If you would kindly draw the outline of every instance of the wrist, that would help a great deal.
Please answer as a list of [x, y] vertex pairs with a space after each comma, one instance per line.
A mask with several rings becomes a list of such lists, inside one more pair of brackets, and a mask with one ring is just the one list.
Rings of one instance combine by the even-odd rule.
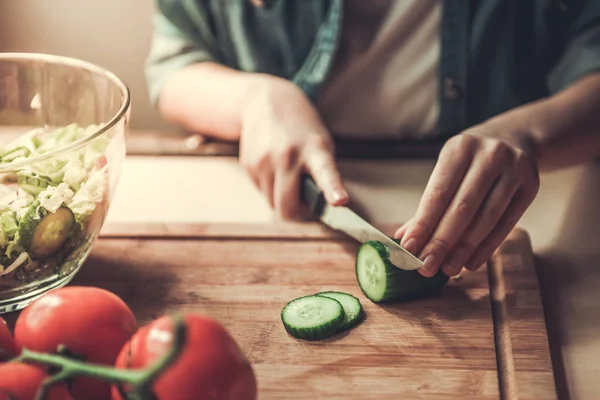
[[272, 75], [256, 73], [248, 73], [244, 93], [240, 100], [239, 107], [242, 122], [247, 114], [254, 112], [254, 107], [274, 104], [277, 102], [277, 98], [281, 97], [280, 93], [290, 93], [300, 90], [293, 82]]
[[501, 115], [485, 122], [469, 130], [472, 135], [493, 138], [507, 143], [518, 148], [530, 156], [533, 160], [537, 160], [539, 152], [538, 144], [536, 139], [537, 135], [534, 128], [520, 125], [518, 121], [513, 120], [510, 115]]

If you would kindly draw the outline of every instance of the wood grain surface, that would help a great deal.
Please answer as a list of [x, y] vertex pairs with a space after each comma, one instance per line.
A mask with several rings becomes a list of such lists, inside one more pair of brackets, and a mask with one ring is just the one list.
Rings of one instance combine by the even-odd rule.
[[[554, 378], [542, 303], [530, 239], [527, 233], [522, 230], [515, 230], [500, 247], [493, 258], [488, 261], [493, 314], [497, 333], [504, 332], [500, 339], [506, 342], [500, 346], [504, 351], [497, 349], [499, 360], [505, 360], [505, 367], [500, 365], [499, 372], [506, 375], [506, 379], [501, 379], [501, 389], [506, 389], [506, 399], [531, 398], [542, 398], [540, 394], [556, 399]], [[504, 310], [504, 318], [496, 318], [497, 311]]]
[[[516, 230], [489, 263], [490, 275], [486, 268], [452, 279], [440, 296], [397, 304], [375, 305], [363, 296], [356, 283], [354, 268], [355, 243], [316, 224], [303, 224], [245, 225], [210, 224], [206, 225], [106, 225], [88, 260], [72, 284], [102, 286], [120, 295], [132, 308], [142, 324], [162, 314], [176, 309], [215, 317], [228, 328], [252, 363], [258, 379], [261, 399], [556, 399], [543, 314], [527, 234]], [[362, 301], [367, 317], [363, 323], [349, 332], [326, 341], [311, 343], [296, 340], [287, 335], [280, 321], [280, 310], [290, 299], [322, 290], [338, 290], [354, 294]]]

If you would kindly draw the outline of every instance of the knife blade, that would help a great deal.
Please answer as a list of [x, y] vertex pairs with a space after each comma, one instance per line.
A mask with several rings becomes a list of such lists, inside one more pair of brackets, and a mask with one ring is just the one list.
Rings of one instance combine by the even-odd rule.
[[310, 212], [322, 222], [333, 229], [344, 233], [361, 243], [371, 240], [376, 240], [382, 242], [389, 250], [389, 259], [392, 264], [397, 267], [404, 270], [415, 270], [423, 267], [423, 262], [365, 220], [349, 208], [344, 206], [332, 206], [327, 203], [323, 194], [311, 176], [305, 175], [302, 179], [302, 183], [300, 193], [302, 201], [306, 204]]

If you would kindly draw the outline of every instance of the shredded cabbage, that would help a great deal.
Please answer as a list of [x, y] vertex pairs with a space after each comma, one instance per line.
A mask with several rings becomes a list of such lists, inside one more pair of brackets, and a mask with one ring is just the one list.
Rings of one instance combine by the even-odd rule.
[[[103, 199], [108, 182], [107, 166], [99, 167], [99, 159], [105, 155], [109, 142], [108, 137], [98, 137], [82, 148], [64, 155], [58, 156], [21, 168], [13, 174], [15, 184], [0, 184], [0, 254], [4, 254], [14, 267], [18, 257], [23, 262], [25, 250], [20, 242], [19, 235], [20, 221], [35, 201], [47, 212], [52, 213], [62, 206], [69, 207], [75, 216], [77, 222], [82, 225]], [[72, 124], [55, 130], [33, 129], [0, 149], [0, 166], [9, 169], [11, 164], [21, 162], [71, 144], [96, 132], [99, 126], [93, 125], [85, 127]]]

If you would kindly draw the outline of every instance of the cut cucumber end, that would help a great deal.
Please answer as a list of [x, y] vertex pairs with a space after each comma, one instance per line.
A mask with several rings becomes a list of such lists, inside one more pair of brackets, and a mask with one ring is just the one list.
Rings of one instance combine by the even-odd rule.
[[345, 331], [357, 325], [364, 318], [364, 311], [359, 299], [352, 295], [342, 292], [329, 291], [317, 293], [316, 295], [334, 299], [340, 303], [344, 311], [345, 317], [341, 325], [338, 329], [338, 333]]
[[295, 338], [306, 340], [318, 340], [328, 338], [336, 333], [344, 321], [345, 315], [342, 305], [338, 301], [328, 297], [311, 295], [298, 298], [289, 302], [283, 309], [281, 313], [281, 318], [286, 331]]
[[389, 251], [383, 243], [376, 241], [370, 241], [361, 245], [357, 252], [356, 261], [356, 275], [359, 286], [366, 297], [376, 303], [402, 299], [407, 300], [439, 293], [440, 289], [448, 282], [449, 278], [441, 271], [432, 278], [422, 276], [417, 270], [406, 271], [398, 268], [389, 261]]
[[387, 272], [389, 267], [386, 265], [385, 260], [380, 253], [381, 249], [374, 247], [372, 243], [368, 242], [361, 245], [357, 253], [356, 260], [356, 273], [358, 282], [361, 289], [365, 296], [374, 302], [382, 301], [385, 295], [387, 284]]

